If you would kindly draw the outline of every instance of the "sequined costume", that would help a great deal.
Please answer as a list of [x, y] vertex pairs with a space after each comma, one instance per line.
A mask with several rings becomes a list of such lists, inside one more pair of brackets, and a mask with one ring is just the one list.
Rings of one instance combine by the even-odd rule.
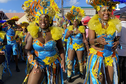
[[[63, 84], [63, 79], [62, 76], [63, 78], [62, 74], [63, 76], [62, 72], [63, 73], [61, 68], [59, 67], [60, 68], [60, 72], [59, 75], [55, 75], [58, 74], [58, 68], [55, 68], [59, 65], [57, 64], [60, 64], [60, 58], [57, 53], [56, 48], [56, 42], [53, 40], [51, 40], [47, 42], [44, 44], [43, 45], [40, 41], [39, 43], [39, 40], [35, 39], [33, 43], [33, 47], [35, 50], [36, 55], [37, 53], [37, 63], [38, 61], [40, 65], [41, 63], [41, 68], [47, 68], [47, 74], [48, 78], [47, 76], [48, 82], [47, 84], [49, 84], [51, 80], [55, 80], [55, 84], [57, 81], [57, 84]], [[49, 73], [52, 71], [53, 71], [53, 73]], [[54, 78], [51, 78], [52, 77]]]
[[6, 49], [7, 51], [8, 61], [10, 64], [11, 49], [13, 51], [13, 55], [17, 55], [18, 53], [18, 46], [15, 39], [15, 33], [14, 29], [10, 28], [9, 30], [8, 28], [6, 35], [7, 41]]
[[[66, 43], [67, 41], [66, 45], [67, 43], [66, 48], [65, 58], [66, 66], [67, 66], [69, 62], [68, 55], [68, 50], [70, 43], [70, 37], [67, 38], [69, 39], [65, 39], [65, 37], [67, 33], [68, 29], [66, 29], [64, 34], [63, 39]], [[75, 56], [73, 63], [72, 67], [73, 65], [72, 69], [73, 71], [72, 72], [75, 76], [75, 66], [76, 62], [76, 58]], [[67, 69], [66, 68], [66, 70], [67, 70]]]
[[[114, 43], [115, 33], [117, 31], [119, 32], [121, 30], [121, 26], [120, 22], [117, 18], [109, 20], [108, 23], [109, 25], [107, 29], [102, 28], [100, 24], [102, 24], [99, 21], [99, 17], [97, 14], [93, 16], [91, 20], [90, 20], [88, 24], [89, 28], [90, 29], [95, 31], [97, 38], [98, 38], [102, 35], [106, 35], [105, 40], [108, 44], [107, 44], [103, 46], [104, 45], [100, 45], [98, 46], [104, 49], [102, 50], [97, 50], [93, 48], [90, 48], [90, 52], [88, 58], [87, 65], [86, 69], [87, 68], [86, 78], [85, 79], [84, 84], [90, 84], [90, 80], [92, 80], [92, 83], [95, 84], [102, 84], [99, 79], [100, 75], [104, 74], [103, 77], [104, 75], [103, 79], [105, 80], [105, 84], [107, 84], [106, 72], [105, 67], [109, 66], [113, 67], [113, 84], [118, 84], [118, 71], [117, 67], [119, 59], [118, 60], [118, 56], [116, 52], [117, 51], [112, 51], [113, 43]], [[100, 25], [97, 25], [98, 24]], [[104, 70], [101, 70], [102, 69]]]
[[[4, 51], [5, 52], [5, 62], [2, 63], [2, 64], [0, 64], [0, 70], [3, 70], [2, 72], [4, 73], [2, 74], [1, 71], [0, 71], [0, 77], [2, 77], [2, 75], [4, 75], [7, 71], [12, 76], [12, 74], [8, 66], [8, 60], [7, 60], [8, 59], [6, 53], [5, 45], [4, 46], [2, 45], [0, 46], [0, 51]], [[6, 32], [3, 31], [0, 31], [0, 42], [2, 42], [3, 43], [3, 41], [6, 35]], [[6, 69], [6, 72], [5, 72]], [[1, 79], [1, 78], [0, 79]]]
[[[24, 52], [23, 52], [23, 49], [25, 46], [26, 43], [24, 42], [25, 41], [26, 33], [23, 32], [23, 31], [16, 31], [17, 34], [19, 38], [19, 53], [23, 61], [24, 60], [23, 55]], [[23, 52], [23, 53], [22, 53]]]
[[[79, 26], [78, 30], [81, 32], [76, 34], [71, 34], [69, 37], [71, 38], [69, 39], [70, 41], [68, 48], [72, 50], [74, 49], [76, 51], [83, 51], [84, 50], [83, 37], [82, 33], [86, 32], [85, 31], [85, 27], [83, 26]], [[70, 31], [74, 31], [73, 26], [74, 25], [68, 27], [69, 32]], [[75, 29], [75, 31], [76, 31], [76, 30]]]
[[[84, 49], [83, 37], [83, 33], [85, 33], [85, 27], [84, 26], [80, 26], [78, 23], [77, 28], [73, 28], [75, 27], [72, 25], [68, 27], [69, 32], [70, 31], [73, 31], [73, 33], [67, 36], [70, 36], [68, 37], [69, 41], [68, 40], [69, 44], [67, 44], [68, 46], [68, 53], [70, 49], [71, 50], [74, 50], [74, 52], [78, 51], [82, 51], [83, 53]], [[82, 7], [77, 7], [73, 6], [70, 8], [70, 12], [67, 12], [65, 15], [67, 19], [68, 20], [72, 22], [72, 23], [76, 20], [81, 21], [82, 17], [86, 16], [85, 15], [85, 13], [83, 9], [80, 8]], [[73, 60], [69, 60], [67, 56], [67, 79], [69, 83], [71, 81], [72, 71], [75, 73], [75, 69], [74, 68], [76, 67], [74, 67], [76, 63], [76, 60], [78, 59], [74, 58], [74, 62], [73, 64]], [[80, 68], [79, 71], [80, 69], [80, 74], [83, 75], [83, 64], [82, 59], [80, 59], [78, 60]], [[78, 31], [80, 32], [77, 32]]]
[[[60, 64], [60, 57], [59, 57], [57, 52], [56, 49], [56, 41], [55, 40], [51, 40], [47, 42], [44, 44], [39, 41], [40, 40], [34, 39], [33, 43], [33, 47], [35, 51], [35, 52], [37, 55], [37, 61], [40, 62], [38, 63], [42, 65], [41, 68], [47, 68], [47, 75], [48, 83], [46, 84], [48, 84], [52, 81], [50, 80], [54, 80], [56, 84], [63, 84], [63, 73], [61, 68], [60, 67], [59, 65], [60, 72], [59, 75], [55, 75], [58, 74], [58, 64]], [[61, 31], [62, 30], [58, 31], [61, 32]], [[51, 72], [53, 73], [50, 73]], [[52, 77], [54, 78], [51, 78]]]
[[[84, 51], [84, 48], [83, 37], [82, 33], [85, 33], [85, 27], [83, 26], [79, 26], [78, 30], [81, 32], [76, 34], [71, 34], [68, 39], [68, 40], [67, 44], [68, 42], [67, 46], [68, 44], [67, 48], [68, 46], [67, 52], [67, 54], [69, 49], [77, 51]], [[74, 75], [75, 73], [75, 66], [77, 58], [75, 56], [74, 61], [69, 60], [67, 55], [66, 54], [67, 58], [66, 56], [67, 66], [67, 70], [68, 68], [67, 72], [67, 76], [70, 77], [73, 75], [71, 74], [73, 70]], [[80, 68], [80, 73], [83, 74], [83, 59], [79, 60], [78, 60]], [[69, 32], [70, 31], [74, 31], [73, 26], [74, 25], [68, 27]]]
[[[44, 44], [39, 41], [40, 40], [34, 39], [33, 42], [33, 49], [36, 51], [34, 51], [36, 55], [35, 60], [36, 58], [36, 60], [40, 65], [39, 67], [42, 69], [46, 69], [46, 73], [47, 73], [45, 77], [42, 82], [42, 84], [51, 84], [49, 83], [53, 84], [50, 82], [52, 81], [57, 84], [64, 84], [63, 79], [63, 73], [62, 71], [60, 61], [61, 63], [61, 59], [57, 51], [56, 42], [58, 40], [62, 38], [62, 29], [57, 27], [50, 27], [50, 29], [52, 36], [53, 39], [49, 41]], [[34, 37], [35, 36], [31, 33], [30, 32], [31, 31], [33, 30], [29, 29], [31, 27], [28, 27], [28, 30], [30, 34]], [[31, 64], [34, 65], [34, 63]], [[47, 77], [47, 82], [46, 80]], [[36, 27], [35, 29], [37, 29]], [[32, 60], [31, 62], [33, 62]], [[26, 82], [25, 80], [24, 82]]]
[[[60, 67], [61, 67], [60, 62], [60, 58], [57, 51], [56, 46], [56, 41], [62, 38], [62, 30], [61, 28], [51, 27], [49, 28], [52, 36], [52, 40], [48, 41], [47, 43], [43, 44], [37, 40], [38, 36], [39, 27], [35, 28], [36, 23], [39, 23], [39, 19], [40, 15], [45, 14], [49, 16], [49, 23], [51, 24], [54, 17], [55, 15], [55, 17], [59, 16], [57, 15], [60, 11], [60, 10], [54, 0], [31, 0], [33, 1], [27, 0], [26, 2], [25, 0], [23, 7], [24, 5], [24, 11], [28, 10], [29, 11], [25, 12], [27, 14], [27, 18], [33, 21], [32, 22], [28, 27], [28, 31], [33, 38], [34, 38], [33, 47], [36, 51], [34, 52], [36, 53], [38, 57], [36, 59], [38, 60], [33, 60], [29, 58], [31, 58], [34, 56], [28, 56], [29, 63], [31, 63], [36, 68], [38, 65], [35, 64], [35, 61], [38, 61], [41, 65], [42, 66], [38, 66], [47, 70], [46, 72], [47, 78], [47, 82], [46, 80], [46, 75], [44, 80], [43, 78], [42, 84], [43, 84], [43, 81], [46, 84], [50, 84], [54, 83], [59, 84], [63, 84], [63, 76], [62, 72], [63, 73]], [[46, 36], [45, 32], [41, 32], [43, 33], [43, 38], [47, 37]], [[58, 70], [59, 68], [59, 72]], [[38, 5], [35, 5], [36, 4]]]

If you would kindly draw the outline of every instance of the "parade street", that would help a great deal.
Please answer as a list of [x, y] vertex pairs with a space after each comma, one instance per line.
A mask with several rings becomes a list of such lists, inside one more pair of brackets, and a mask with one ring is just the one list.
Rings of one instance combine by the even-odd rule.
[[[3, 78], [4, 84], [22, 84], [23, 81], [25, 77], [25, 69], [26, 63], [21, 61], [19, 61], [19, 64], [20, 72], [16, 72], [15, 67], [15, 63], [13, 62], [11, 62], [10, 68], [12, 73], [12, 77], [11, 75], [10, 77], [8, 73], [4, 74]], [[84, 80], [82, 80], [79, 76], [79, 75], [74, 76], [72, 77], [73, 81], [72, 83], [67, 83], [67, 82], [66, 78], [67, 80], [66, 75], [64, 72], [64, 84], [83, 84]]]

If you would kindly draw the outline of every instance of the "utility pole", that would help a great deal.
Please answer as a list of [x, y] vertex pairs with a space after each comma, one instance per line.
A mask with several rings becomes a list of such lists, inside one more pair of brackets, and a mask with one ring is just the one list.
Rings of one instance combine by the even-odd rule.
[[64, 16], [64, 12], [63, 5], [63, 0], [61, 2], [61, 8], [62, 18]]

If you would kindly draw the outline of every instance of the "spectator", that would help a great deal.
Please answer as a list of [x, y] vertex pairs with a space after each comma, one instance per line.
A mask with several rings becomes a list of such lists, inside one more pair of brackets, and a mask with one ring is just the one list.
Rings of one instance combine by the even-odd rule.
[[117, 49], [119, 57], [119, 62], [120, 74], [120, 78], [119, 76], [120, 80], [119, 84], [122, 84], [120, 83], [124, 81], [124, 84], [126, 84], [126, 79], [125, 81], [126, 77], [126, 12], [125, 12], [120, 15], [120, 19], [122, 24], [122, 28], [121, 32], [117, 34], [117, 37], [120, 37], [119, 42], [122, 48], [118, 47]]

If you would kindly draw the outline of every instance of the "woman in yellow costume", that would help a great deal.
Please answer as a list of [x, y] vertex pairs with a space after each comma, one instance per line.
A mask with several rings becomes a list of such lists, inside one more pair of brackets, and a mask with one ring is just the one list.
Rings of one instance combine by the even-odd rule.
[[27, 31], [27, 26], [30, 24], [27, 22], [23, 22], [20, 24], [20, 28], [21, 27], [23, 31], [16, 31], [16, 34], [19, 38], [19, 49], [20, 51], [19, 52], [22, 59], [23, 61], [25, 57], [26, 56], [24, 51], [25, 47], [25, 43], [26, 45], [25, 40], [25, 39]]
[[67, 78], [68, 82], [72, 82], [71, 78], [72, 72], [72, 67], [75, 54], [75, 53], [77, 54], [77, 58], [79, 63], [80, 75], [83, 79], [84, 78], [83, 69], [84, 69], [83, 64], [83, 59], [82, 61], [83, 57], [84, 47], [84, 42], [86, 45], [88, 51], [88, 43], [85, 36], [85, 27], [80, 25], [82, 23], [80, 22], [83, 16], [85, 15], [84, 10], [79, 7], [72, 6], [71, 11], [66, 14], [66, 18], [72, 22], [74, 24], [70, 26], [69, 25], [68, 30], [66, 34], [65, 39], [68, 39], [69, 41], [68, 49], [67, 68], [68, 69], [67, 72]]
[[118, 65], [118, 58], [117, 54], [115, 50], [118, 44], [118, 38], [115, 38], [115, 35], [116, 31], [119, 32], [121, 31], [121, 25], [119, 19], [118, 19], [110, 14], [112, 13], [112, 9], [115, 8], [115, 7], [118, 2], [115, 2], [111, 0], [86, 0], [88, 1], [86, 2], [90, 4], [97, 10], [98, 14], [94, 15], [90, 20], [88, 24], [89, 30], [89, 41], [91, 45], [90, 51], [87, 63], [87, 71], [86, 78], [84, 82], [84, 84], [118, 84], [118, 73], [117, 69]]
[[[59, 9], [57, 5], [54, 1], [55, 0], [29, 0], [24, 3], [24, 7], [25, 6], [28, 8], [30, 8], [30, 14], [34, 16], [36, 18], [35, 21], [35, 22], [30, 23], [30, 25], [28, 27], [28, 31], [30, 34], [30, 35], [27, 39], [27, 43], [25, 49], [26, 49], [29, 63], [33, 65], [33, 67], [29, 75], [28, 80], [28, 84], [64, 84], [63, 79], [63, 73], [61, 67], [65, 70], [64, 67], [65, 62], [64, 51], [62, 43], [62, 29], [58, 27], [54, 27], [52, 26], [53, 22], [53, 18], [59, 11]], [[36, 55], [36, 59], [33, 59], [33, 54], [31, 54], [30, 49], [33, 47], [35, 55]], [[39, 25], [38, 27], [36, 24], [37, 22]]]

